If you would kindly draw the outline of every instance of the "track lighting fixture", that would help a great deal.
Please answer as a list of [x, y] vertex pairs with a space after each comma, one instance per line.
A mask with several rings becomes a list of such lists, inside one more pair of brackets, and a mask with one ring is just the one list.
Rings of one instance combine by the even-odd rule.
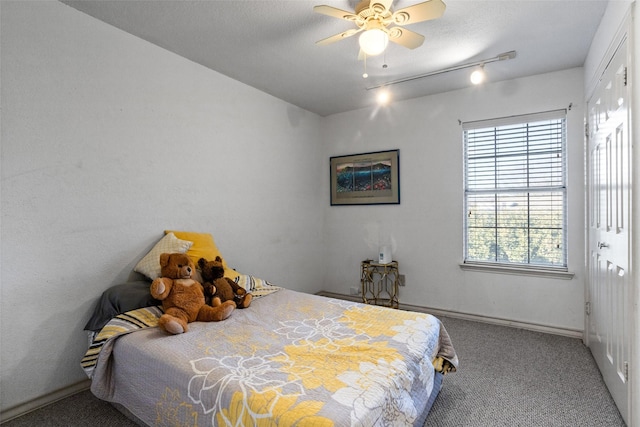
[[390, 103], [391, 99], [391, 94], [389, 90], [385, 88], [381, 88], [378, 92], [376, 98], [378, 104], [382, 106], [387, 105]]
[[484, 64], [480, 66], [479, 66], [472, 72], [470, 76], [470, 80], [472, 84], [477, 85], [483, 83], [486, 77], [486, 74], [484, 70]]
[[388, 86], [402, 83], [450, 72], [470, 68], [477, 67], [482, 68], [482, 72], [484, 73], [484, 65], [494, 62], [512, 59], [516, 57], [516, 51], [510, 51], [493, 57], [474, 62], [466, 63], [427, 73], [382, 83], [374, 86], [367, 87], [366, 90], [371, 90], [380, 88], [384, 86]]

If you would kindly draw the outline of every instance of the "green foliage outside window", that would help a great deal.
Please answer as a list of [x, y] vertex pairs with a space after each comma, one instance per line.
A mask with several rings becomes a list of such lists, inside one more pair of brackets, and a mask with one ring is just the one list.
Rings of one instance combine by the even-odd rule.
[[[563, 247], [562, 209], [560, 205], [558, 210], [550, 212], [542, 212], [537, 215], [531, 213], [526, 205], [522, 206], [513, 203], [496, 208], [495, 204], [479, 203], [473, 204], [468, 204], [467, 221], [468, 232], [467, 241], [467, 261], [485, 261], [501, 263], [532, 264], [547, 266], [564, 266]], [[550, 194], [534, 194], [538, 197], [550, 197]], [[556, 198], [562, 194], [555, 194]]]

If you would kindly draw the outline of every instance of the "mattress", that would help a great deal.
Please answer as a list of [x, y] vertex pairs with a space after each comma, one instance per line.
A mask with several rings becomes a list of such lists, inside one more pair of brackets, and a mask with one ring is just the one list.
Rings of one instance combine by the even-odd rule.
[[83, 360], [83, 366], [92, 380], [91, 390], [98, 398], [121, 405], [137, 419], [148, 425], [226, 426], [421, 426], [441, 386], [442, 375], [455, 370], [458, 360], [446, 330], [437, 318], [428, 314], [404, 311], [323, 297], [283, 289], [253, 301], [249, 308], [235, 310], [229, 318], [221, 322], [191, 322], [189, 331], [179, 335], [169, 335], [153, 325], [161, 311], [154, 307], [126, 316], [134, 327], [121, 329], [116, 318], [106, 325]]

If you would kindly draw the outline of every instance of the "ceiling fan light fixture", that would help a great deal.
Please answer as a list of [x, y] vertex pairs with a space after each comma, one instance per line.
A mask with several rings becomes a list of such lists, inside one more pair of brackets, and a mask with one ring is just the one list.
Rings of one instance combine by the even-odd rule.
[[375, 56], [381, 54], [385, 50], [387, 46], [389, 41], [389, 37], [387, 33], [380, 29], [371, 29], [365, 31], [360, 35], [359, 39], [359, 43], [360, 47], [365, 54], [369, 56]]

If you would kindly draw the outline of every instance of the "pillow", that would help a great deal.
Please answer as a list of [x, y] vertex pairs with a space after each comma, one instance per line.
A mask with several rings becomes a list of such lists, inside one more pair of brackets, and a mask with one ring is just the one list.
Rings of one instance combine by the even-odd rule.
[[258, 278], [254, 276], [249, 275], [239, 274], [235, 281], [238, 285], [245, 289], [248, 292], [252, 293], [254, 298], [259, 298], [266, 295], [276, 292], [283, 289], [283, 288], [274, 285], [263, 279]]
[[98, 332], [114, 317], [120, 314], [133, 310], [145, 307], [160, 305], [161, 302], [153, 298], [150, 293], [150, 283], [147, 281], [134, 281], [113, 286], [103, 292], [94, 310], [93, 314], [83, 329], [90, 331]]
[[144, 274], [147, 277], [152, 280], [160, 277], [161, 272], [161, 268], [159, 260], [162, 253], [183, 253], [187, 252], [193, 243], [190, 241], [178, 239], [173, 233], [168, 233], [153, 247], [149, 253], [142, 258], [134, 268], [134, 271]]
[[199, 258], [204, 258], [210, 261], [215, 260], [216, 256], [221, 256], [223, 267], [225, 271], [224, 276], [235, 280], [240, 274], [234, 270], [228, 267], [226, 260], [222, 255], [220, 251], [217, 247], [211, 234], [194, 232], [176, 231], [166, 230], [165, 233], [173, 233], [177, 238], [187, 240], [193, 242], [193, 244], [186, 253], [192, 260], [197, 267]]

